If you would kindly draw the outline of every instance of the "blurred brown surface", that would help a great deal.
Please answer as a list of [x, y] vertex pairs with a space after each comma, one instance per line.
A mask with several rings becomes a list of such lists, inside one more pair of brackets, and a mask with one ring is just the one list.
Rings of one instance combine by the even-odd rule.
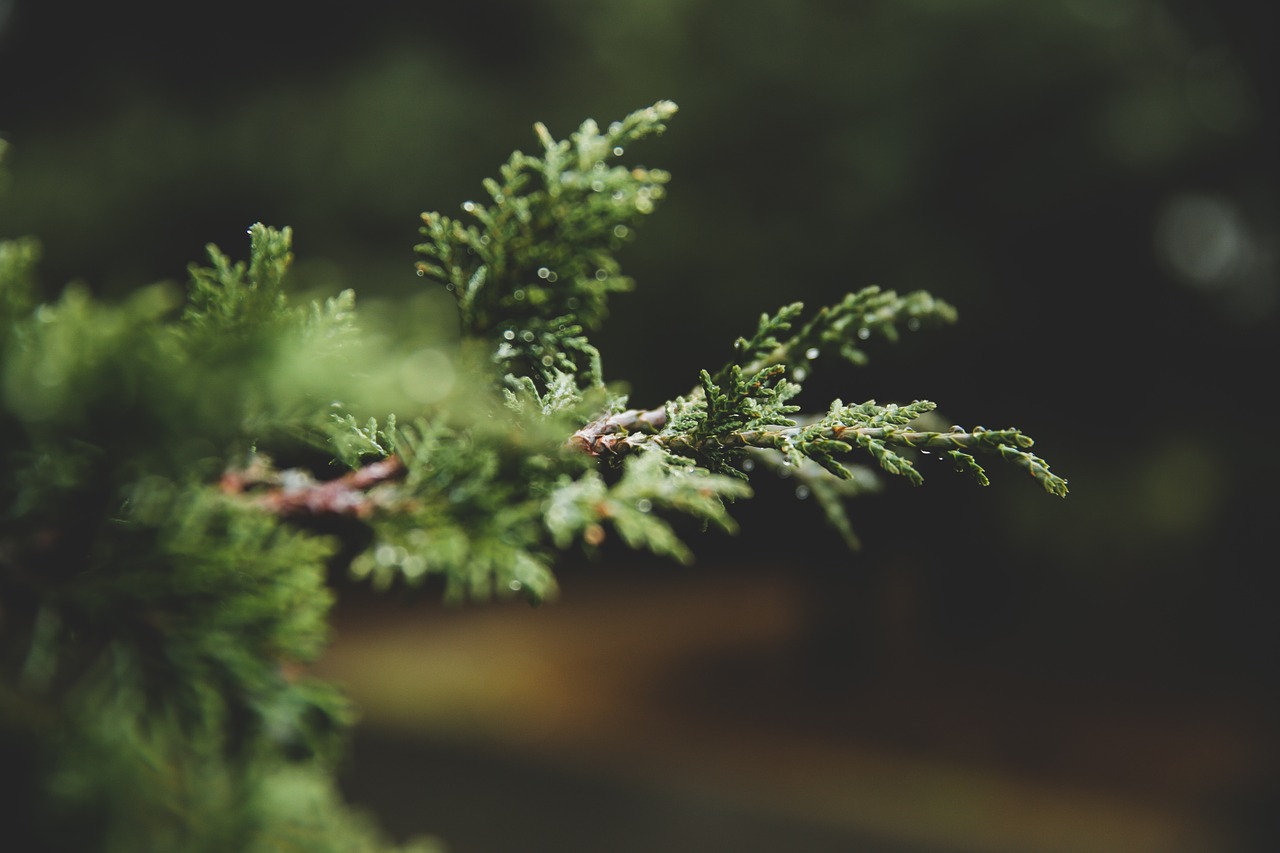
[[[384, 776], [398, 772], [385, 755], [374, 768], [360, 763], [361, 738], [373, 738], [389, 756], [431, 744], [465, 764], [468, 749], [490, 762], [481, 789], [501, 790], [505, 770], [554, 786], [559, 772], [587, 779], [576, 796], [590, 814], [593, 783], [632, 785], [677, 801], [713, 800], [736, 815], [785, 821], [780, 838], [806, 827], [878, 840], [870, 849], [1008, 851], [1215, 851], [1252, 849], [1252, 836], [1235, 823], [1251, 792], [1265, 789], [1278, 747], [1264, 704], [1243, 696], [1165, 693], [1145, 683], [1073, 682], [1006, 670], [988, 660], [946, 661], [922, 652], [899, 627], [882, 630], [879, 666], [823, 673], [812, 659], [811, 599], [785, 570], [718, 570], [701, 567], [648, 580], [601, 570], [569, 577], [562, 600], [536, 610], [516, 602], [458, 608], [360, 598], [339, 608], [336, 641], [318, 669], [347, 687], [364, 714], [355, 745], [355, 770]], [[401, 760], [425, 822], [448, 781]], [[482, 849], [550, 849], [527, 831], [515, 845]], [[616, 849], [680, 849], [677, 826], [659, 848], [612, 846]], [[634, 794], [635, 810], [654, 809], [647, 795]], [[759, 846], [750, 849], [842, 849], [835, 847]]]

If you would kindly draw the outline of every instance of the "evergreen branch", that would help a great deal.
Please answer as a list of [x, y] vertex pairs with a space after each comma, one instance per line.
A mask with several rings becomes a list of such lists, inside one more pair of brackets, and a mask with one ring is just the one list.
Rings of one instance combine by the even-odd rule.
[[[904, 425], [935, 406], [927, 401], [918, 401], [907, 406], [876, 406], [873, 401], [846, 408], [837, 402], [828, 416], [808, 425], [730, 429], [719, 433], [662, 431], [656, 432], [638, 431], [596, 434], [589, 438], [580, 431], [574, 437], [574, 446], [594, 456], [621, 456], [654, 445], [703, 463], [722, 465], [726, 455], [739, 462], [743, 457], [741, 452], [749, 448], [774, 450], [783, 454], [784, 461], [812, 460], [843, 479], [851, 475], [833, 459], [833, 454], [850, 452], [855, 446], [867, 451], [888, 473], [904, 476], [917, 485], [924, 480], [911, 461], [893, 449], [959, 452], [965, 470], [973, 474], [986, 486], [985, 474], [969, 451], [992, 453], [1025, 469], [1051, 494], [1066, 496], [1067, 481], [1051, 473], [1045, 461], [1027, 452], [1034, 440], [1017, 429], [991, 430], [976, 426], [971, 432], [957, 427], [947, 432], [917, 430]], [[627, 413], [617, 422], [640, 421], [637, 414]]]
[[676, 105], [664, 101], [632, 114], [603, 131], [590, 119], [566, 140], [555, 140], [541, 122], [534, 129], [543, 150], [540, 157], [516, 151], [501, 169], [499, 178], [483, 182], [492, 203], [464, 202], [463, 211], [470, 223], [434, 212], [422, 214], [419, 274], [442, 282], [456, 297], [463, 334], [491, 342], [497, 376], [530, 377], [541, 387], [558, 371], [572, 376], [582, 389], [602, 385], [598, 351], [585, 336], [605, 319], [609, 294], [631, 289], [633, 281], [621, 274], [616, 252], [665, 194], [667, 172], [612, 164], [625, 153], [624, 145], [663, 131]]
[[[858, 343], [877, 335], [896, 342], [899, 322], [914, 331], [927, 322], [953, 322], [955, 309], [921, 290], [904, 296], [870, 287], [847, 295], [839, 304], [821, 309], [795, 333], [791, 332], [804, 310], [801, 303], [788, 304], [773, 315], [763, 314], [752, 337], [739, 337], [734, 345], [734, 359], [712, 375], [703, 370], [693, 391], [654, 410], [631, 410], [596, 417], [569, 437], [568, 446], [613, 464], [635, 450], [656, 445], [717, 473], [748, 479], [744, 463], [755, 464], [746, 454], [752, 451], [780, 472], [823, 471], [833, 480], [807, 475], [797, 494], [816, 496], [825, 515], [849, 546], [858, 543], [842, 506], [844, 498], [865, 490], [840, 458], [856, 448], [870, 455], [882, 470], [919, 485], [924, 479], [909, 456], [914, 449], [927, 454], [936, 446], [951, 453], [958, 470], [969, 472], [981, 486], [989, 483], [983, 467], [960, 446], [997, 454], [1030, 472], [1050, 494], [1066, 495], [1067, 482], [1051, 473], [1044, 461], [1026, 452], [1031, 440], [1014, 430], [937, 433], [909, 427], [935, 407], [925, 400], [902, 406], [877, 406], [873, 400], [850, 408], [835, 400], [826, 416], [793, 418], [799, 408], [785, 403], [798, 393], [816, 358], [832, 350], [858, 365], [867, 360]], [[849, 487], [835, 488], [837, 482], [849, 483]]]

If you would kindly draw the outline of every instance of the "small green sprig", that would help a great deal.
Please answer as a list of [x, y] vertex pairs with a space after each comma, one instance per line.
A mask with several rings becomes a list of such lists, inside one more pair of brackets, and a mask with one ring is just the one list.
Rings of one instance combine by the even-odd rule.
[[786, 357], [793, 362], [801, 352], [809, 362], [819, 354], [832, 350], [851, 363], [861, 366], [868, 362], [868, 356], [864, 349], [865, 343], [878, 337], [894, 343], [900, 339], [900, 326], [905, 325], [908, 331], [916, 331], [928, 326], [955, 322], [957, 313], [954, 307], [925, 291], [915, 291], [902, 295], [893, 290], [883, 290], [876, 286], [870, 286], [845, 296], [838, 304], [821, 308], [788, 342]]
[[809, 374], [815, 360], [831, 351], [859, 367], [869, 362], [863, 343], [877, 336], [894, 343], [900, 338], [899, 325], [904, 323], [910, 331], [919, 330], [927, 324], [950, 323], [956, 320], [956, 310], [923, 290], [900, 296], [896, 291], [870, 286], [845, 296], [838, 304], [823, 307], [794, 334], [787, 335], [803, 313], [804, 303], [798, 302], [785, 306], [773, 315], [763, 314], [752, 338], [740, 337], [734, 343], [735, 361], [725, 365], [717, 375], [717, 382], [735, 363], [743, 366], [743, 371], [753, 372], [775, 364], [788, 364], [796, 381], [803, 381]]
[[672, 420], [668, 432], [684, 432], [688, 437], [688, 446], [700, 448], [693, 456], [700, 464], [715, 472], [744, 476], [734, 464], [739, 454], [718, 440], [719, 436], [748, 433], [766, 433], [770, 427], [790, 427], [796, 424], [788, 415], [799, 411], [799, 407], [785, 402], [799, 392], [800, 386], [785, 379], [786, 365], [775, 364], [761, 368], [748, 378], [737, 364], [723, 372], [723, 385], [717, 384], [705, 370], [700, 373], [701, 400], [682, 408], [678, 416]]
[[556, 140], [541, 122], [534, 129], [543, 150], [539, 156], [516, 151], [501, 169], [499, 178], [483, 181], [491, 202], [465, 201], [463, 220], [431, 211], [422, 215], [419, 274], [443, 282], [456, 298], [463, 335], [491, 342], [499, 376], [528, 377], [540, 386], [549, 384], [557, 372], [572, 376], [582, 389], [602, 385], [599, 353], [586, 336], [605, 320], [609, 295], [632, 288], [632, 279], [622, 275], [616, 253], [664, 195], [669, 175], [662, 170], [624, 167], [616, 162], [630, 143], [662, 132], [677, 106], [663, 100], [603, 129], [589, 119], [567, 140]]
[[554, 490], [545, 510], [545, 522], [559, 548], [566, 548], [579, 538], [591, 548], [604, 539], [606, 524], [611, 525], [630, 548], [641, 548], [688, 563], [692, 561], [692, 553], [661, 514], [674, 512], [695, 518], [729, 532], [736, 531], [736, 524], [726, 510], [724, 501], [751, 496], [751, 488], [739, 479], [713, 474], [655, 449], [636, 454], [627, 460], [621, 480], [611, 489], [595, 471], [575, 481], [565, 480]]
[[988, 430], [980, 426], [969, 432], [958, 426], [945, 433], [911, 428], [910, 422], [936, 407], [931, 401], [917, 401], [905, 406], [878, 406], [873, 400], [849, 407], [836, 400], [827, 416], [806, 425], [747, 428], [714, 433], [703, 430], [682, 431], [680, 420], [661, 433], [650, 436], [641, 435], [614, 445], [627, 451], [654, 444], [698, 460], [700, 464], [722, 464], [726, 456], [741, 460], [747, 448], [778, 450], [783, 465], [799, 465], [807, 458], [842, 480], [853, 476], [834, 456], [852, 452], [856, 446], [873, 457], [882, 469], [918, 485], [924, 481], [912, 460], [898, 451], [945, 451], [956, 463], [957, 470], [970, 472], [982, 486], [989, 483], [984, 471], [970, 451], [994, 454], [1027, 470], [1051, 495], [1066, 496], [1068, 482], [1050, 471], [1046, 462], [1028, 451], [1034, 440], [1017, 429]]
[[260, 326], [287, 315], [287, 310], [282, 281], [292, 261], [292, 233], [290, 228], [274, 229], [257, 223], [248, 230], [251, 245], [249, 262], [233, 262], [212, 243], [205, 248], [213, 267], [189, 266], [191, 282], [183, 320], [189, 327], [209, 329], [220, 336], [247, 327]]

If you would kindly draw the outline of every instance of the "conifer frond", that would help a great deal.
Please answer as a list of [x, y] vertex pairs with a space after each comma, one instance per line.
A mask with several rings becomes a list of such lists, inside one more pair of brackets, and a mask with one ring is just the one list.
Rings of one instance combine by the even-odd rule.
[[[912, 429], [909, 423], [935, 407], [930, 401], [918, 401], [907, 406], [878, 406], [872, 401], [847, 407], [837, 403], [826, 416], [804, 426], [762, 427], [730, 429], [717, 433], [697, 430], [682, 431], [679, 426], [691, 423], [686, 419], [653, 436], [637, 436], [631, 441], [616, 445], [629, 450], [655, 444], [696, 459], [701, 464], [724, 464], [725, 457], [741, 460], [748, 448], [771, 449], [780, 452], [782, 463], [797, 465], [808, 458], [844, 480], [851, 476], [833, 457], [860, 448], [870, 454], [886, 472], [905, 477], [915, 485], [924, 481], [912, 461], [898, 451], [960, 451], [957, 469], [972, 472], [983, 486], [987, 484], [985, 474], [968, 450], [994, 454], [1027, 470], [1047, 492], [1060, 496], [1067, 495], [1067, 481], [1052, 473], [1045, 462], [1027, 451], [1033, 440], [1017, 429], [991, 430], [976, 426], [971, 432], [957, 426], [947, 432]], [[693, 417], [694, 424], [707, 422]], [[731, 427], [735, 421], [722, 421]]]
[[717, 380], [722, 380], [730, 369], [736, 367], [742, 371], [742, 365], [751, 365], [759, 369], [785, 361], [789, 348], [777, 336], [791, 330], [794, 321], [803, 311], [804, 306], [803, 302], [796, 302], [782, 308], [774, 315], [762, 314], [756, 332], [751, 338], [739, 337], [734, 344], [735, 362], [725, 365], [716, 375]]
[[598, 350], [586, 338], [606, 317], [610, 294], [631, 289], [633, 280], [622, 275], [616, 253], [664, 195], [669, 174], [657, 169], [629, 168], [617, 162], [631, 143], [663, 131], [676, 106], [668, 101], [635, 112], [604, 130], [588, 119], [566, 140], [556, 140], [541, 122], [534, 129], [543, 151], [536, 156], [517, 151], [501, 169], [499, 178], [483, 181], [490, 202], [466, 201], [461, 219], [434, 212], [422, 214], [419, 273], [444, 283], [457, 299], [463, 334], [492, 342], [498, 380], [507, 374], [532, 379], [541, 387], [558, 371], [572, 376], [583, 389], [602, 384]]
[[878, 336], [895, 343], [900, 337], [900, 324], [915, 332], [930, 325], [955, 322], [957, 314], [952, 306], [924, 291], [915, 291], [901, 296], [895, 290], [883, 290], [877, 286], [870, 286], [846, 295], [838, 304], [821, 308], [787, 343], [785, 351], [777, 358], [796, 365], [802, 364], [801, 357], [810, 362], [826, 352], [834, 352], [853, 364], [864, 365], [869, 359], [863, 348], [866, 342]]
[[914, 332], [930, 324], [955, 322], [956, 312], [953, 307], [922, 290], [900, 296], [895, 291], [869, 286], [846, 296], [836, 305], [822, 307], [796, 332], [788, 334], [803, 314], [804, 306], [800, 301], [786, 306], [773, 315], [763, 314], [752, 338], [739, 337], [734, 344], [735, 360], [724, 366], [715, 376], [719, 383], [734, 364], [751, 373], [776, 364], [786, 364], [797, 383], [811, 374], [816, 358], [832, 352], [857, 365], [864, 365], [869, 360], [862, 343], [877, 336], [893, 342], [900, 338], [899, 324]]
[[284, 276], [292, 261], [292, 233], [290, 228], [274, 229], [257, 222], [248, 231], [250, 238], [250, 257], [247, 263], [240, 261], [234, 263], [212, 243], [205, 247], [212, 267], [189, 266], [191, 281], [187, 306], [183, 314], [185, 323], [213, 334], [235, 333], [269, 324], [285, 315], [287, 301], [282, 287]]
[[329, 441], [338, 460], [351, 468], [357, 468], [369, 458], [380, 459], [395, 453], [396, 431], [396, 420], [394, 414], [388, 416], [386, 427], [380, 427], [376, 418], [371, 417], [362, 426], [352, 414], [335, 412], [330, 415], [326, 430]]
[[724, 501], [751, 496], [751, 489], [738, 479], [717, 475], [683, 462], [656, 448], [629, 458], [623, 467], [623, 477], [611, 488], [599, 474], [592, 472], [575, 480], [564, 478], [550, 494], [543, 518], [557, 548], [565, 549], [580, 538], [590, 550], [604, 541], [606, 525], [612, 527], [629, 547], [640, 548], [687, 563], [692, 560], [692, 553], [660, 514], [674, 512], [692, 517], [730, 532], [736, 530], [736, 525], [725, 509]]
[[323, 303], [316, 301], [310, 304], [309, 308], [303, 310], [303, 334], [309, 338], [322, 340], [325, 346], [337, 348], [352, 340], [358, 332], [355, 323], [355, 291], [347, 288], [335, 296], [327, 298]]

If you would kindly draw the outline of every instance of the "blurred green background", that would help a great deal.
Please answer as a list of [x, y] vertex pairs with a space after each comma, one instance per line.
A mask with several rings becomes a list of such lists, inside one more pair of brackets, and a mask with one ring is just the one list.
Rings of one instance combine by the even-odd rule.
[[[251, 222], [293, 226], [300, 282], [395, 301], [421, 294], [412, 251], [421, 210], [455, 211], [516, 147], [532, 150], [534, 120], [564, 137], [588, 116], [606, 122], [665, 97], [681, 105], [668, 133], [627, 153], [674, 174], [669, 198], [622, 257], [639, 289], [619, 298], [600, 345], [608, 377], [629, 383], [633, 405], [651, 406], [687, 390], [763, 312], [799, 298], [814, 307], [869, 284], [931, 291], [959, 308], [960, 323], [874, 350], [870, 368], [820, 370], [800, 402], [933, 399], [954, 423], [1021, 427], [1073, 489], [1066, 502], [1049, 498], [1012, 468], [993, 464], [987, 490], [939, 466], [921, 490], [896, 482], [851, 509], [865, 549], [851, 555], [785, 481], [758, 483], [758, 499], [738, 507], [741, 534], [700, 538], [700, 565], [682, 570], [610, 552], [600, 566], [565, 565], [563, 601], [541, 611], [394, 609], [346, 589], [332, 673], [360, 684], [369, 722], [356, 741], [350, 789], [399, 831], [438, 830], [458, 850], [1271, 849], [1280, 783], [1280, 745], [1269, 722], [1279, 708], [1280, 592], [1269, 538], [1277, 520], [1274, 373], [1277, 351], [1276, 11], [1268, 3], [1197, 0], [867, 0], [428, 3], [66, 3], [55, 0], [0, 0], [0, 134], [11, 143], [9, 191], [0, 198], [0, 235], [38, 235], [49, 294], [76, 279], [109, 296], [184, 274], [208, 241], [241, 258]], [[477, 683], [511, 676], [495, 639], [568, 657], [580, 642], [617, 654], [608, 683], [644, 656], [643, 709], [579, 742], [547, 735], [585, 722], [552, 714], [538, 736], [476, 722], [492, 700], [594, 706], [597, 670], [562, 672], [513, 695]], [[687, 779], [740, 751], [778, 749], [802, 729], [819, 757], [868, 744], [841, 765], [863, 807], [786, 808], [780, 789], [760, 787], [755, 799]], [[451, 661], [451, 629], [496, 648], [464, 681], [435, 680], [466, 697], [467, 715], [431, 714], [422, 671], [387, 668], [414, 685], [369, 686], [369, 656], [342, 668], [342, 649]], [[1065, 786], [1116, 806], [1114, 834], [1079, 813], [1017, 804], [975, 813], [962, 769], [1022, 791]], [[738, 645], [694, 640], [656, 659], [641, 652], [683, 600], [695, 627], [736, 611]], [[606, 748], [660, 717], [650, 752], [686, 755], [633, 790], [635, 757]], [[744, 738], [739, 746], [693, 759], [677, 737], [692, 716]], [[910, 765], [921, 779], [873, 810], [875, 783]], [[591, 609], [632, 620], [634, 643], [606, 644]], [[436, 633], [368, 635], [394, 617]], [[448, 322], [447, 300], [424, 296], [430, 330]], [[739, 773], [781, 778], [766, 760]], [[541, 647], [539, 631], [579, 638]], [[567, 755], [591, 768], [566, 778]]]

